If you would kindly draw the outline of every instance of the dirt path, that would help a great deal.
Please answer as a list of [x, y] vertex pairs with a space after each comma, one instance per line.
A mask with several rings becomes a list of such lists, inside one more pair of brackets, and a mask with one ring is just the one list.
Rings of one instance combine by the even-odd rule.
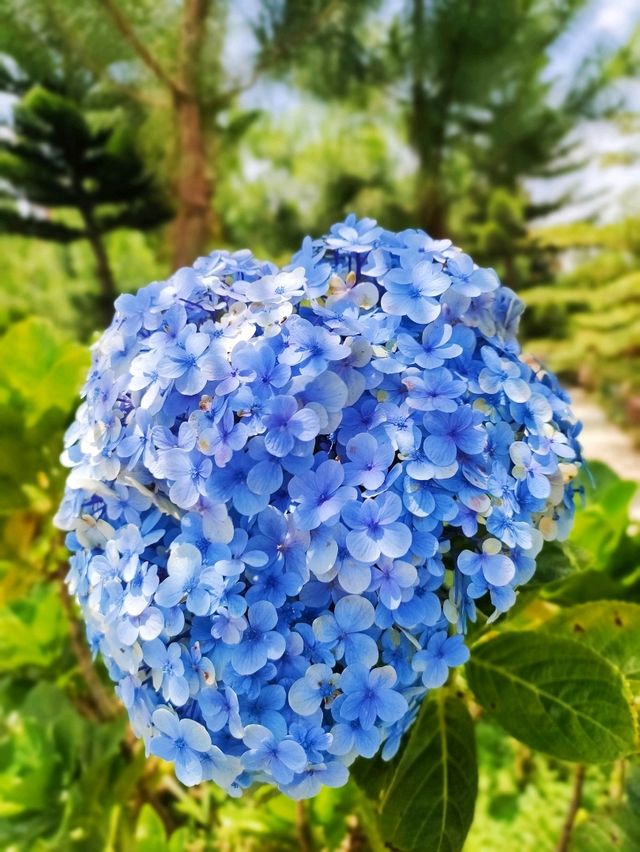
[[[609, 421], [603, 410], [580, 389], [571, 389], [572, 407], [576, 415], [585, 424], [580, 438], [586, 458], [602, 461], [611, 467], [620, 477], [640, 483], [640, 451], [634, 447], [628, 435], [616, 425]], [[640, 522], [640, 489], [632, 506], [632, 517]]]

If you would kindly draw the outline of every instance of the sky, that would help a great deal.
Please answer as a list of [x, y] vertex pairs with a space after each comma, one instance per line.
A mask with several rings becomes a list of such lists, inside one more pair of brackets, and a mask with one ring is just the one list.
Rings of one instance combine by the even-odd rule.
[[[575, 154], [578, 159], [587, 161], [585, 166], [573, 174], [550, 181], [529, 180], [528, 187], [535, 201], [543, 201], [557, 193], [572, 190], [576, 201], [543, 220], [548, 224], [592, 217], [604, 222], [611, 221], [625, 214], [640, 214], [640, 131], [628, 135], [618, 131], [609, 123], [596, 122], [581, 126], [574, 135]], [[559, 88], [575, 73], [582, 61], [596, 50], [599, 44], [611, 50], [617, 48], [626, 42], [640, 21], [640, 0], [594, 0], [577, 19], [572, 29], [566, 32], [555, 44], [550, 54], [549, 78], [556, 80]], [[629, 104], [640, 110], [640, 81], [626, 84], [622, 93]], [[637, 163], [621, 162], [635, 155]]]

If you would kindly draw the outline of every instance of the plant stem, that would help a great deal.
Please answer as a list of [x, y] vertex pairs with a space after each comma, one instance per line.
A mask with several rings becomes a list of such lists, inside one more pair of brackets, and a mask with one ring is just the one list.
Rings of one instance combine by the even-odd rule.
[[585, 765], [579, 764], [576, 769], [572, 796], [566, 816], [563, 824], [561, 834], [555, 852], [568, 852], [572, 832], [577, 812], [581, 804], [585, 773]]
[[296, 826], [299, 849], [303, 852], [314, 852], [315, 847], [308, 817], [307, 805], [304, 801], [300, 800], [296, 802]]
[[73, 606], [72, 600], [63, 581], [59, 582], [62, 603], [68, 618], [70, 642], [93, 706], [100, 720], [107, 721], [115, 718], [121, 711], [120, 706], [105, 688], [97, 673], [85, 638], [82, 634]]

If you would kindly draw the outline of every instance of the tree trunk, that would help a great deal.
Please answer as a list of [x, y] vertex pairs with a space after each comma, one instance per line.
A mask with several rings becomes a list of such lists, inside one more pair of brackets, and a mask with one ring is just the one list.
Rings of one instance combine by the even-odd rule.
[[109, 260], [103, 237], [96, 225], [91, 211], [85, 210], [82, 214], [85, 225], [87, 239], [91, 247], [96, 263], [96, 274], [100, 288], [97, 306], [97, 316], [102, 327], [106, 327], [110, 324], [114, 314], [114, 302], [118, 295], [118, 291]]
[[174, 98], [174, 109], [177, 125], [177, 172], [175, 186], [177, 205], [176, 217], [172, 226], [173, 268], [189, 265], [199, 256], [212, 248], [211, 242], [219, 236], [219, 223], [213, 209], [214, 187], [207, 163], [207, 147], [201, 106], [194, 97], [176, 94]]
[[429, 93], [425, 81], [425, 36], [426, 28], [424, 0], [413, 0], [411, 8], [411, 84], [410, 107], [408, 115], [408, 138], [418, 160], [415, 189], [415, 205], [418, 225], [434, 238], [440, 238], [446, 235], [447, 206], [444, 194], [442, 174], [442, 162], [444, 139], [443, 126], [440, 122], [440, 106]]
[[173, 264], [175, 268], [193, 263], [197, 256], [209, 250], [212, 242], [220, 237], [219, 221], [213, 208], [215, 181], [209, 169], [208, 156], [216, 153], [209, 150], [205, 122], [205, 118], [212, 122], [213, 116], [206, 116], [200, 95], [200, 73], [206, 30], [206, 21], [212, 7], [212, 0], [183, 0], [183, 9], [179, 51], [179, 68], [177, 84], [173, 91], [173, 103], [177, 126], [177, 171], [175, 185], [177, 212], [173, 228]]
[[416, 194], [417, 198], [417, 208], [419, 224], [432, 238], [439, 239], [447, 237], [447, 203], [443, 193], [442, 179], [434, 164], [431, 170], [428, 159], [418, 170]]

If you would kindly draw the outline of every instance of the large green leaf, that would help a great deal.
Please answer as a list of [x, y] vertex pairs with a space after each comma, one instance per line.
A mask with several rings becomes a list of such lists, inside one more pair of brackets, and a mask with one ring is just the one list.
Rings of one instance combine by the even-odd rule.
[[469, 683], [480, 704], [493, 715], [510, 734], [532, 748], [566, 760], [585, 762], [607, 762], [633, 751], [635, 738], [634, 720], [623, 678], [614, 666], [597, 653], [576, 640], [547, 634], [541, 631], [511, 631], [475, 646], [467, 668]]
[[0, 605], [0, 674], [23, 671], [28, 667], [43, 669], [51, 669], [61, 658], [64, 651], [68, 632], [68, 626], [56, 583], [42, 583], [32, 588], [28, 595], [6, 604]]
[[537, 589], [541, 586], [552, 587], [564, 580], [586, 570], [592, 566], [592, 557], [589, 552], [572, 544], [555, 541], [547, 542], [536, 559], [536, 571], [534, 576], [527, 585], [527, 591]]
[[571, 638], [593, 649], [612, 663], [628, 680], [636, 693], [640, 692], [640, 605], [634, 603], [601, 601], [583, 604], [561, 612], [545, 625], [545, 630]]
[[73, 342], [61, 340], [53, 325], [46, 320], [34, 317], [16, 324], [0, 339], [0, 380], [8, 392], [18, 396], [22, 404], [27, 425], [31, 426], [49, 409], [54, 408], [67, 412], [76, 398], [89, 363], [89, 356], [85, 347]]
[[589, 818], [576, 824], [572, 833], [571, 852], [636, 852], [640, 847], [640, 802], [638, 786], [640, 781], [640, 766], [628, 766], [625, 788], [625, 795], [622, 800], [606, 800], [601, 808], [589, 816]]
[[149, 804], [145, 803], [142, 807], [136, 824], [135, 835], [136, 852], [164, 852], [168, 847], [165, 828], [161, 819], [156, 811]]
[[611, 555], [615, 550], [629, 523], [629, 508], [638, 487], [635, 482], [620, 479], [610, 468], [599, 462], [590, 462], [589, 466], [593, 479], [592, 483], [584, 473], [580, 478], [586, 492], [586, 506], [577, 512], [571, 536], [569, 540], [592, 555], [596, 567], [604, 569]]
[[379, 804], [381, 828], [384, 839], [395, 848], [409, 852], [413, 850], [461, 850], [471, 824], [477, 792], [477, 770], [475, 740], [473, 724], [465, 705], [460, 699], [441, 695], [426, 701], [413, 728], [408, 742], [383, 793]]
[[637, 852], [640, 847], [640, 823], [638, 817], [625, 808], [614, 809], [610, 814], [596, 814], [582, 823], [575, 829], [570, 847], [571, 852]]

